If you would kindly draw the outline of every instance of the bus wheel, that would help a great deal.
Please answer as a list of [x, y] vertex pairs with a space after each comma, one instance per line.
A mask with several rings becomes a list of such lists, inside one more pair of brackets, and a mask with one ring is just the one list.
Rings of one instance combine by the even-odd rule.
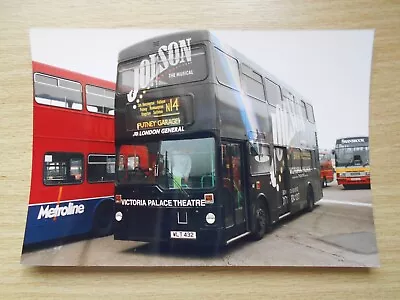
[[103, 202], [97, 207], [93, 221], [93, 232], [94, 236], [99, 237], [110, 235], [112, 231], [113, 223], [113, 206], [111, 202]]
[[269, 232], [271, 229], [270, 221], [266, 204], [263, 200], [259, 199], [257, 202], [255, 213], [255, 223], [254, 230], [251, 234], [253, 240], [261, 240], [267, 232]]
[[327, 180], [325, 176], [322, 181], [322, 188], [323, 188], [327, 187], [328, 183], [327, 185]]
[[314, 210], [315, 205], [314, 205], [315, 203], [313, 190], [311, 186], [308, 187], [307, 196], [307, 211], [310, 212]]

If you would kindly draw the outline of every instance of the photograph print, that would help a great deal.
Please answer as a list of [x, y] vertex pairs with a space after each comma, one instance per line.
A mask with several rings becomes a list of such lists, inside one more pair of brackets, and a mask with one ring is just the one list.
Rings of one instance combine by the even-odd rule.
[[30, 31], [32, 71], [33, 136], [31, 183], [21, 261], [25, 265], [69, 266], [294, 266], [380, 267], [374, 226], [369, 157], [369, 97], [374, 30], [302, 31], [253, 31], [174, 29], [34, 29]]

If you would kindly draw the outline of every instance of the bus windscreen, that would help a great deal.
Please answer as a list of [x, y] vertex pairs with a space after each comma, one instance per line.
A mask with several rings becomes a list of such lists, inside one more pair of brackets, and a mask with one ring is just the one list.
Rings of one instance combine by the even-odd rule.
[[369, 164], [369, 147], [367, 146], [361, 146], [359, 147], [345, 147], [337, 148], [336, 151], [336, 157], [337, 161], [336, 166], [340, 167], [357, 166], [365, 166]]
[[[197, 139], [170, 140], [166, 141], [150, 142], [139, 145], [122, 145], [118, 148], [120, 157], [117, 182], [124, 184], [156, 184], [164, 190], [175, 189], [189, 189], [210, 188], [214, 186], [216, 181], [215, 172], [215, 140], [212, 138], [201, 138]], [[135, 158], [129, 165], [129, 157]]]

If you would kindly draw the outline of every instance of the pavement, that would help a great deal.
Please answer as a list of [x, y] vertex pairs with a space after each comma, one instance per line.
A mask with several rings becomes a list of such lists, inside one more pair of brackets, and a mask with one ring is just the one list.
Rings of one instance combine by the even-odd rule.
[[318, 202], [313, 212], [292, 216], [275, 226], [274, 230], [259, 241], [255, 242], [244, 238], [217, 252], [207, 251], [193, 247], [179, 247], [174, 249], [164, 248], [159, 249], [150, 244], [130, 241], [114, 241], [113, 236], [91, 239], [75, 239], [63, 245], [54, 246], [50, 245], [37, 248], [23, 254], [21, 258], [22, 263], [28, 265], [73, 266], [79, 265], [86, 266], [324, 266], [347, 267], [379, 267], [378, 247], [376, 243], [372, 204], [372, 194], [370, 189], [361, 189], [345, 190], [334, 182], [324, 189], [324, 198]]

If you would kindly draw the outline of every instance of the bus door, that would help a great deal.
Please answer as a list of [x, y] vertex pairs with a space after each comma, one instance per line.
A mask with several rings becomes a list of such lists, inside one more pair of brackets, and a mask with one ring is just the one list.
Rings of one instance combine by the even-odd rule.
[[277, 204], [278, 202], [278, 207], [279, 217], [283, 217], [290, 212], [290, 190], [289, 192], [290, 187], [289, 178], [290, 174], [289, 173], [288, 154], [287, 149], [283, 147], [275, 147], [274, 151], [275, 176], [278, 199]]
[[243, 164], [243, 148], [241, 144], [229, 142], [222, 142], [221, 147], [221, 158], [222, 162], [221, 177], [223, 186], [221, 196], [223, 200], [225, 220], [225, 226], [227, 229], [227, 238], [232, 237], [237, 235], [246, 231], [246, 220], [247, 222], [246, 214], [247, 214], [245, 202], [245, 190], [244, 192], [245, 185], [243, 171], [244, 171]]

